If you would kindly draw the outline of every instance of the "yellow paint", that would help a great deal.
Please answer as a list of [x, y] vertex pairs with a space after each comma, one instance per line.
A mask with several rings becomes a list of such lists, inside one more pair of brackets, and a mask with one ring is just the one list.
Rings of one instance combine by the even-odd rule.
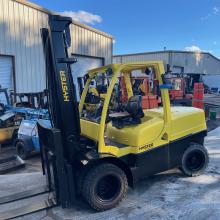
[[99, 124], [91, 121], [87, 120], [81, 118], [80, 121], [81, 129], [81, 133], [89, 138], [94, 139], [92, 140], [98, 141], [99, 139], [99, 128], [100, 128]]
[[105, 99], [106, 95], [107, 94], [102, 93], [104, 94], [100, 94], [100, 98]]
[[69, 98], [68, 89], [67, 82], [66, 78], [65, 71], [60, 71], [60, 75], [61, 85], [63, 96], [64, 102], [69, 102]]
[[111, 123], [108, 124], [107, 131], [106, 133], [109, 139], [115, 142], [117, 142], [121, 144], [133, 146], [142, 146], [148, 143], [152, 142], [156, 139], [161, 137], [164, 126], [163, 114], [154, 114], [154, 112], [147, 112], [149, 111], [145, 112], [145, 116], [141, 119], [142, 123], [138, 125], [128, 126], [127, 126], [122, 129], [118, 129], [115, 127], [113, 127]]
[[139, 86], [139, 90], [143, 93], [146, 94], [146, 89], [144, 84], [142, 84]]
[[99, 94], [96, 88], [94, 87], [93, 87], [89, 89], [89, 92], [94, 94], [95, 96], [99, 96]]
[[15, 127], [10, 127], [6, 128], [1, 128], [0, 131], [0, 144], [2, 144], [10, 140], [11, 140], [13, 133], [15, 129]]
[[131, 82], [130, 73], [125, 73], [123, 74], [126, 88], [128, 96], [128, 98], [132, 97], [133, 95], [132, 85]]

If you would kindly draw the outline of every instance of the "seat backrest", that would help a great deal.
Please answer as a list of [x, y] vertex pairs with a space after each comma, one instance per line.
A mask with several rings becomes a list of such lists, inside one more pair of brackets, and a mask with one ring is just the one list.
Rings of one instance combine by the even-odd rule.
[[144, 117], [144, 113], [142, 107], [142, 96], [138, 95], [130, 97], [126, 106], [126, 110], [133, 118], [138, 119], [142, 118]]

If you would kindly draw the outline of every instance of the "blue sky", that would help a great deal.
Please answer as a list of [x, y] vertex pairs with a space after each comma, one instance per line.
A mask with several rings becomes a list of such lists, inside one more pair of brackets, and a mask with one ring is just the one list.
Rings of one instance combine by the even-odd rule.
[[60, 12], [68, 11], [67, 14], [72, 15], [75, 19], [108, 33], [114, 36], [115, 40], [114, 47], [114, 54], [135, 53], [141, 52], [163, 50], [164, 47], [171, 50], [199, 50], [208, 51], [220, 58], [220, 0], [107, 0], [46, 0], [30, 0], [48, 9]]

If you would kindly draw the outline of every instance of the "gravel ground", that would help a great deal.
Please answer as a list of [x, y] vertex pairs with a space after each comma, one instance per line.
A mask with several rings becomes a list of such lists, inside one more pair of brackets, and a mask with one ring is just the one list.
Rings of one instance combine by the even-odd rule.
[[[40, 155], [38, 154], [33, 154], [31, 157], [26, 160], [25, 161], [25, 166], [24, 168], [20, 168], [9, 173], [10, 174], [28, 173], [39, 172], [41, 172], [42, 168], [41, 166]], [[10, 156], [15, 155], [16, 153], [15, 147], [8, 145], [9, 146], [5, 145], [7, 146], [3, 146], [0, 155], [0, 159], [2, 158], [6, 158]]]
[[215, 119], [217, 120], [207, 120], [207, 122], [208, 132], [213, 130], [220, 126], [220, 118]]
[[[160, 219], [203, 220], [216, 220], [220, 219], [220, 151], [219, 142], [220, 144], [220, 127], [208, 133], [210, 134], [206, 137], [205, 145], [209, 151], [210, 159], [209, 167], [203, 175], [196, 177], [185, 177], [177, 170], [172, 170], [168, 172], [156, 175], [140, 182], [134, 190], [129, 190], [127, 197], [114, 209], [101, 213], [97, 213], [88, 208], [84, 203], [78, 202], [73, 208], [64, 210], [59, 207], [54, 208], [48, 211], [44, 211], [16, 219], [22, 220], [24, 219], [49, 220], [54, 219], [58, 220], [65, 219], [114, 219], [136, 219], [140, 220], [145, 219]], [[17, 179], [16, 175], [3, 175], [5, 176], [0, 176], [0, 196], [5, 194], [6, 190], [11, 191], [12, 183], [14, 183], [13, 176]], [[40, 184], [41, 176], [30, 177], [35, 174], [19, 174], [19, 184], [22, 184], [22, 179], [26, 181], [34, 179], [34, 182]], [[4, 178], [10, 178], [12, 180], [4, 180]], [[24, 179], [22, 175], [26, 175]], [[20, 189], [18, 186], [16, 190]], [[36, 173], [35, 175], [40, 175]]]

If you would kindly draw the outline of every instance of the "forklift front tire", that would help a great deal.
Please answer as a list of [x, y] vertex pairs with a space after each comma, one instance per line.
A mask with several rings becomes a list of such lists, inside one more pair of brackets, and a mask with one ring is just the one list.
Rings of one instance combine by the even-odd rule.
[[83, 183], [83, 187], [82, 194], [87, 203], [94, 209], [98, 211], [102, 211], [114, 208], [126, 195], [128, 189], [128, 185], [127, 178], [124, 172], [118, 167], [112, 164], [108, 164], [104, 163], [94, 167], [88, 172], [84, 179]]
[[190, 177], [197, 176], [201, 175], [205, 170], [208, 164], [209, 160], [209, 158], [207, 150], [205, 147], [199, 144], [195, 143], [191, 143], [184, 153], [182, 159], [182, 164], [180, 168], [180, 169], [185, 175]]
[[22, 141], [18, 141], [16, 144], [16, 151], [17, 155], [23, 159], [24, 160], [26, 160], [30, 155], [29, 151], [27, 151], [23, 142]]

